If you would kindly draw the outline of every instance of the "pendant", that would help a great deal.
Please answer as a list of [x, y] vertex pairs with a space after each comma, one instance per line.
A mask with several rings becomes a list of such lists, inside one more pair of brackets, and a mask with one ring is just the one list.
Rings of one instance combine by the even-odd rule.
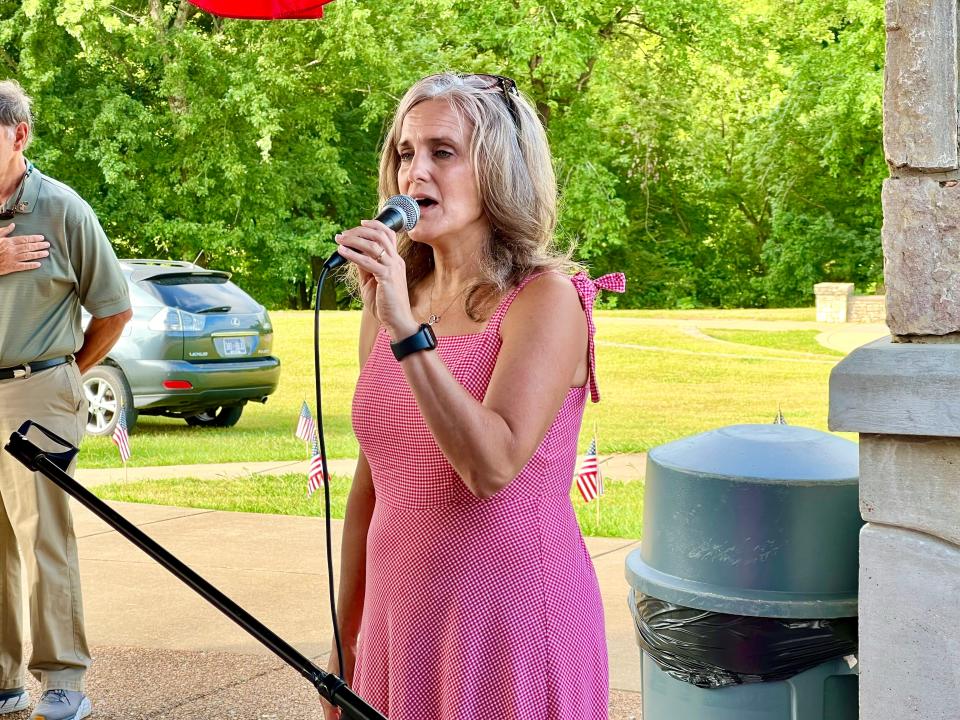
[[430, 314], [429, 318], [428, 319], [428, 324], [432, 326], [433, 325], [438, 323], [440, 319], [439, 315], [434, 314]]

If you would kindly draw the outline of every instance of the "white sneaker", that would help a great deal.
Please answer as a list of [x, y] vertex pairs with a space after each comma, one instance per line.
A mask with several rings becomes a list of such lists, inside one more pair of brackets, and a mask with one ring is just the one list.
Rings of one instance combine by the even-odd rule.
[[80, 720], [88, 716], [92, 710], [90, 701], [83, 692], [58, 689], [49, 689], [42, 694], [40, 701], [29, 720]]
[[0, 715], [16, 712], [26, 709], [30, 703], [30, 698], [28, 693], [22, 688], [16, 688], [7, 690], [0, 690]]

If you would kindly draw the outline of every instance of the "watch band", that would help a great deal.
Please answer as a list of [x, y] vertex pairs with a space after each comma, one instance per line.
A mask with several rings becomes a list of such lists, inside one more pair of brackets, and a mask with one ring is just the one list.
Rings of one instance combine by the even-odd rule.
[[412, 335], [402, 340], [391, 342], [390, 346], [395, 358], [399, 361], [411, 354], [425, 350], [432, 350], [436, 348], [436, 337], [430, 324], [424, 323], [419, 326], [418, 331]]

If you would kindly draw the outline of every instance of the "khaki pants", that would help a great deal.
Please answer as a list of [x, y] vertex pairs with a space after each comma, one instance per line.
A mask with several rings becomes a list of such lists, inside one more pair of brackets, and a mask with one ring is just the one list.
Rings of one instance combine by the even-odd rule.
[[[84, 628], [77, 546], [67, 495], [42, 474], [31, 472], [8, 453], [0, 449], [0, 690], [23, 686], [23, 650], [21, 580], [21, 553], [28, 586], [30, 623], [33, 651], [28, 668], [45, 689], [83, 690], [84, 676], [90, 662]], [[4, 445], [25, 419], [33, 420], [77, 446], [83, 436], [86, 412], [79, 371], [72, 361], [24, 378], [0, 380], [0, 445]], [[28, 438], [42, 448], [55, 449], [40, 432], [32, 431]]]

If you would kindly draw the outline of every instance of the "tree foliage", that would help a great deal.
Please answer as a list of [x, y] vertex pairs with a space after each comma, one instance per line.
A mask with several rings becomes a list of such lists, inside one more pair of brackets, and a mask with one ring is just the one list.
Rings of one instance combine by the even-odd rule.
[[655, 0], [629, 5], [607, 0], [512, 0], [411, 0], [335, 0], [320, 20], [264, 23], [222, 20], [200, 12], [185, 0], [0, 0], [0, 59], [36, 99], [37, 133], [30, 155], [41, 169], [73, 186], [94, 206], [121, 255], [184, 258], [238, 273], [244, 286], [269, 305], [304, 307], [337, 228], [374, 213], [378, 146], [399, 95], [416, 78], [445, 69], [509, 73], [538, 106], [554, 150], [562, 194], [559, 242], [576, 242], [577, 257], [595, 272], [627, 271], [628, 294], [618, 299], [621, 306], [786, 305], [810, 302], [813, 282], [845, 279], [867, 286], [881, 278], [879, 185], [886, 173], [881, 149], [882, 7], [864, 0], [697, 0]]

